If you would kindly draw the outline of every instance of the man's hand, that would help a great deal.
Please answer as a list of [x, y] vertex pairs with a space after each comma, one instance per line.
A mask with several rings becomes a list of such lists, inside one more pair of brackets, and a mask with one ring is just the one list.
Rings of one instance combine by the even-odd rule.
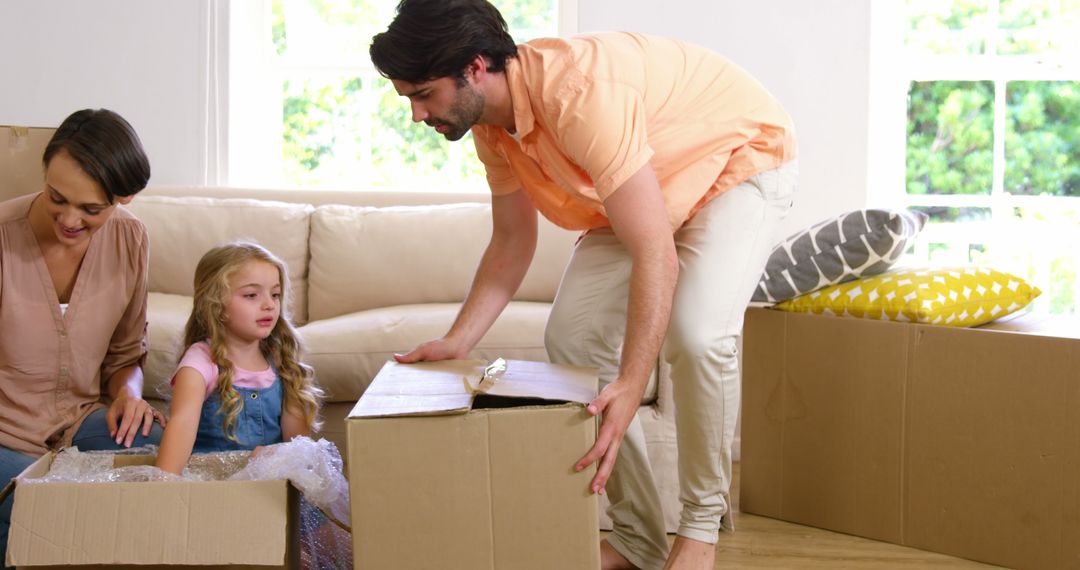
[[110, 435], [118, 445], [122, 443], [125, 447], [130, 447], [141, 426], [144, 438], [149, 435], [154, 421], [158, 421], [164, 428], [166, 422], [164, 417], [147, 402], [138, 396], [133, 396], [126, 390], [120, 390], [107, 411], [106, 420]]
[[463, 348], [460, 343], [446, 337], [438, 339], [426, 342], [418, 346], [411, 351], [405, 354], [394, 354], [394, 359], [401, 363], [413, 363], [421, 361], [434, 361], [466, 358], [468, 350]]
[[644, 390], [633, 387], [629, 381], [616, 381], [606, 386], [597, 397], [586, 408], [589, 414], [593, 416], [604, 414], [596, 442], [589, 452], [575, 464], [575, 470], [580, 471], [596, 461], [600, 461], [596, 474], [592, 480], [590, 488], [593, 493], [602, 493], [607, 481], [613, 470], [620, 446], [626, 431], [640, 405]]

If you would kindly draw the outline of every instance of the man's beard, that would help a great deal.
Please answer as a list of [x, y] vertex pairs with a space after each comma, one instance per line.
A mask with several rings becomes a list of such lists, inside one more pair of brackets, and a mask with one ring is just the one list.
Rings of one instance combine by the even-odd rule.
[[445, 120], [436, 118], [425, 121], [429, 126], [447, 125], [448, 131], [443, 134], [448, 141], [456, 141], [460, 139], [479, 121], [484, 109], [485, 99], [483, 93], [473, 87], [459, 87], [456, 92], [454, 100]]

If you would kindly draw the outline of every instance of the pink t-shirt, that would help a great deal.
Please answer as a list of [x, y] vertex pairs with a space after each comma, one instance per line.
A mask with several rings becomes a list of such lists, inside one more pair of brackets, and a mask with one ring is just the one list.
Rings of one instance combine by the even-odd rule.
[[[200, 373], [206, 382], [206, 398], [216, 389], [219, 372], [218, 366], [212, 362], [209, 345], [205, 340], [192, 345], [184, 354], [179, 363], [170, 384], [175, 383], [175, 378], [180, 369], [186, 367], [191, 368]], [[250, 371], [235, 366], [233, 385], [239, 388], [264, 389], [270, 387], [277, 376], [271, 367], [261, 371]]]

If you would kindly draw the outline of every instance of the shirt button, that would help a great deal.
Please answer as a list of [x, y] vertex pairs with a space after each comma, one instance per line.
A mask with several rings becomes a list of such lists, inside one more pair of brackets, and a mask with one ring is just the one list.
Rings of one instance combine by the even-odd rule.
[[68, 371], [67, 367], [61, 367], [60, 370], [60, 375], [63, 376], [67, 376], [68, 372]]
[[66, 331], [62, 330], [59, 333], [60, 337], [62, 338], [66, 338], [67, 334]]

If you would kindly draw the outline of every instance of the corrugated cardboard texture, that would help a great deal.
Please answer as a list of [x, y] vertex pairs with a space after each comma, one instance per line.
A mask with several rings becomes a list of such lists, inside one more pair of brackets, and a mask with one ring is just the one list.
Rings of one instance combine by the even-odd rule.
[[43, 190], [42, 154], [55, 129], [50, 128], [32, 128], [9, 126], [0, 126], [0, 201]]
[[970, 330], [962, 336], [922, 326], [914, 331], [915, 351], [908, 389], [908, 407], [905, 538], [913, 546], [1018, 568], [1080, 567], [1080, 371], [1080, 340]]
[[861, 322], [855, 331], [842, 319], [788, 319], [780, 312], [766, 312], [747, 320], [744, 341], [744, 399], [743, 403], [740, 508], [745, 511], [811, 525], [824, 520], [832, 530], [895, 542], [900, 540], [900, 464], [903, 388], [907, 350], [904, 329], [875, 321]]
[[[598, 498], [587, 491], [594, 467], [576, 474], [571, 467], [596, 440], [596, 422], [579, 403], [485, 409], [437, 416], [358, 417], [356, 412], [347, 420], [355, 566], [365, 570], [454, 569], [574, 570], [599, 568]], [[559, 367], [539, 365], [547, 370], [547, 380], [532, 387], [531, 397], [544, 397], [550, 391], [542, 386], [561, 379], [574, 386], [580, 369], [563, 378]], [[407, 402], [409, 387], [424, 395], [431, 393], [423, 375], [407, 374], [411, 381], [393, 384], [401, 388], [401, 402]], [[372, 383], [392, 382], [393, 366]], [[510, 361], [506, 375], [517, 369], [534, 369]], [[596, 374], [587, 377], [595, 394]], [[364, 411], [365, 393], [355, 409]], [[391, 391], [376, 390], [380, 398]], [[466, 389], [459, 376], [455, 384]]]
[[349, 420], [350, 483], [354, 531], [354, 554], [357, 568], [406, 570], [431, 568], [471, 570], [512, 568], [517, 570], [594, 569], [598, 567], [597, 498], [587, 492], [594, 469], [573, 473], [571, 466], [595, 440], [595, 421], [579, 406], [566, 406], [483, 410], [460, 415]]
[[741, 510], [752, 513], [1016, 568], [1076, 567], [1080, 561], [1080, 339], [1011, 332], [1028, 328], [1016, 322], [1003, 331], [947, 328], [751, 309], [747, 314], [744, 336], [744, 395], [742, 425]]
[[[285, 481], [167, 483], [163, 482], [88, 484], [53, 483], [47, 484], [17, 483], [8, 549], [8, 562], [23, 567], [62, 565], [189, 565], [195, 566], [240, 564], [267, 567], [298, 567], [297, 520], [298, 493]], [[45, 456], [25, 471], [21, 478], [46, 474], [52, 456]], [[119, 464], [146, 463], [141, 459], [120, 458]]]

